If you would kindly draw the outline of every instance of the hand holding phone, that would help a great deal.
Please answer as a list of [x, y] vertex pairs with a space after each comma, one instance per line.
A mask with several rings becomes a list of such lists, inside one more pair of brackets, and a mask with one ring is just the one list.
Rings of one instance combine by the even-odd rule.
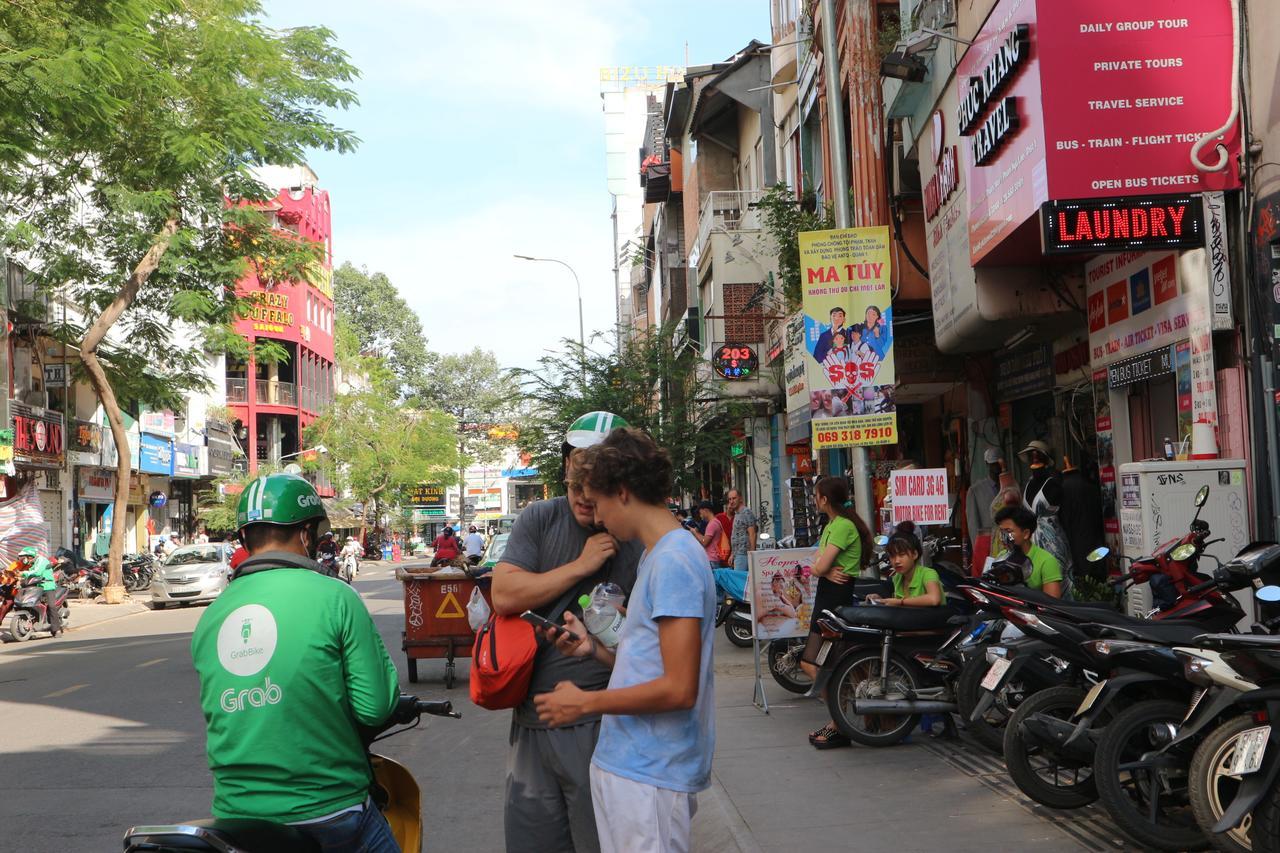
[[526, 610], [521, 614], [521, 618], [536, 628], [546, 632], [552, 640], [558, 639], [559, 635], [565, 631], [564, 627], [549, 620], [530, 610]]

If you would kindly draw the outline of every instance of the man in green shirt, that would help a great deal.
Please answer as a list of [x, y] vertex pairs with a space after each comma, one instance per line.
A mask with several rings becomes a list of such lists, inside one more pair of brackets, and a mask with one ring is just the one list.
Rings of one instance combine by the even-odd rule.
[[320, 535], [328, 528], [327, 516], [316, 490], [303, 478], [289, 474], [274, 474], [254, 480], [241, 496], [236, 519], [249, 556], [236, 570], [231, 584], [206, 611], [193, 634], [192, 655], [201, 683], [201, 703], [207, 726], [207, 754], [214, 781], [213, 814], [220, 818], [254, 818], [293, 824], [328, 850], [399, 851], [386, 820], [368, 798], [372, 777], [358, 726], [378, 726], [392, 713], [399, 695], [397, 672], [359, 595], [342, 581], [322, 575], [314, 558]]
[[1010, 534], [1016, 547], [1026, 555], [1032, 566], [1032, 571], [1025, 581], [1028, 588], [1041, 591], [1052, 597], [1061, 598], [1063, 593], [1063, 574], [1060, 563], [1051, 553], [1033, 544], [1033, 537], [1037, 524], [1035, 513], [1022, 506], [1005, 507], [995, 514], [994, 520], [998, 528]]
[[30, 578], [39, 578], [47, 613], [51, 637], [58, 637], [63, 631], [60, 611], [56, 604], [57, 583], [52, 565], [47, 558], [40, 556], [36, 548], [28, 545], [20, 551], [16, 561], [23, 580]]

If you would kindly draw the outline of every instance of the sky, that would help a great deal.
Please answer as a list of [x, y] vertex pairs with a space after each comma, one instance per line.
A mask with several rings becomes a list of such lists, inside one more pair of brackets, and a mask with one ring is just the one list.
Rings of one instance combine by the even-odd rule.
[[690, 65], [723, 61], [754, 39], [769, 42], [768, 0], [475, 0], [263, 0], [273, 26], [324, 25], [363, 73], [354, 86], [361, 104], [334, 117], [363, 140], [354, 155], [318, 153], [309, 161], [332, 202], [335, 260], [386, 273], [421, 319], [430, 348], [440, 352], [465, 352], [477, 346], [494, 351], [506, 367], [532, 366], [540, 356], [579, 334], [573, 276], [561, 266], [514, 260], [513, 253], [563, 259], [580, 276], [587, 333], [613, 330], [615, 314], [610, 197], [607, 193], [599, 68], [624, 65], [685, 65], [686, 42]]

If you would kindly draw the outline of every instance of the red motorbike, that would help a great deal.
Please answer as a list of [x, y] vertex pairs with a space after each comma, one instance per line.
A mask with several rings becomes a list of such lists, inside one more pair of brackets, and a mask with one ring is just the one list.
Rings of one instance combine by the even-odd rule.
[[[7, 609], [0, 611], [0, 620], [7, 614], [7, 620], [4, 624], [11, 641], [21, 642], [29, 639], [37, 632], [51, 630], [48, 609], [40, 579], [35, 577], [20, 581], [20, 586], [11, 591], [12, 598]], [[63, 628], [67, 627], [70, 615], [67, 599], [67, 588], [59, 585], [56, 589], [54, 606], [58, 607]]]

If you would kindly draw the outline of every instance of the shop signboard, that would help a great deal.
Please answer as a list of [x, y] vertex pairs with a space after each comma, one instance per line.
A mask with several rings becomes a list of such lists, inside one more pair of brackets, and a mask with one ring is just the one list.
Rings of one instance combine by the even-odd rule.
[[1190, 304], [1185, 266], [1174, 252], [1152, 253], [1121, 252], [1101, 255], [1087, 263], [1085, 268], [1091, 364], [1097, 368], [1159, 348], [1165, 348], [1189, 336]]
[[100, 468], [79, 468], [77, 482], [77, 494], [80, 501], [99, 503], [109, 503], [114, 501], [116, 477], [115, 472]]
[[72, 423], [72, 427], [68, 439], [69, 449], [74, 452], [88, 454], [97, 454], [101, 452], [102, 446], [102, 428], [98, 425], [91, 422], [76, 419]]
[[956, 69], [957, 121], [965, 140], [959, 147], [961, 169], [969, 196], [969, 231], [971, 263], [1000, 263], [998, 249], [1051, 199], [1095, 199], [1130, 194], [1197, 193], [1238, 188], [1239, 126], [1201, 148], [1202, 164], [1219, 163], [1218, 142], [1226, 148], [1223, 171], [1200, 170], [1192, 164], [1191, 150], [1205, 131], [1219, 127], [1232, 110], [1233, 29], [1230, 3], [1188, 3], [1183, 0], [999, 0]]
[[13, 413], [14, 446], [14, 461], [19, 465], [34, 467], [60, 467], [63, 463], [65, 451], [64, 420], [61, 414], [35, 409], [16, 402], [10, 402], [10, 408]]
[[804, 355], [814, 449], [868, 445], [897, 443], [897, 419], [893, 393], [895, 378], [891, 300], [891, 258], [888, 226], [810, 231], [798, 235], [803, 293]]
[[1200, 195], [1176, 195], [1072, 200], [1047, 202], [1041, 209], [1042, 249], [1045, 255], [1192, 248], [1206, 245], [1204, 213]]
[[1173, 373], [1175, 368], [1174, 347], [1163, 347], [1136, 357], [1113, 363], [1107, 369], [1109, 388], [1114, 389], [1150, 380]]
[[158, 435], [172, 436], [175, 431], [175, 416], [173, 412], [172, 411], [143, 412], [139, 418], [140, 427], [143, 431]]
[[144, 432], [140, 437], [138, 456], [138, 470], [144, 473], [161, 475], [172, 476], [174, 458], [173, 443], [169, 440]]
[[815, 551], [811, 548], [794, 549], [756, 550], [749, 553], [749, 584], [748, 593], [755, 636], [762, 641], [800, 637], [807, 635], [813, 611], [818, 579], [811, 574]]
[[1095, 427], [1104, 530], [1114, 537], [1121, 532], [1116, 506], [1116, 475], [1110, 389], [1108, 383], [1108, 370], [1104, 367], [1096, 367], [1091, 374], [1095, 408]]
[[1046, 343], [1009, 353], [996, 361], [995, 397], [997, 402], [1009, 402], [1053, 390], [1054, 384], [1054, 368], [1052, 346]]
[[890, 476], [890, 493], [892, 497], [892, 520], [894, 525], [909, 521], [919, 525], [936, 525], [948, 523], [951, 511], [946, 468], [932, 469], [895, 469]]
[[443, 508], [445, 504], [445, 497], [446, 491], [444, 486], [440, 485], [420, 483], [410, 487], [407, 505], [416, 508]]
[[233, 472], [236, 446], [233, 440], [230, 424], [223, 420], [210, 418], [206, 425], [207, 454], [208, 458], [208, 471], [211, 476], [224, 476]]
[[1213, 331], [1226, 331], [1234, 328], [1230, 285], [1231, 275], [1227, 237], [1225, 194], [1221, 192], [1210, 192], [1203, 195], [1205, 219], [1205, 244], [1209, 273]]
[[786, 401], [787, 444], [809, 441], [810, 415], [806, 376], [806, 359], [808, 354], [804, 346], [804, 315], [802, 311], [791, 315], [786, 322], [784, 358], [784, 381]]
[[173, 476], [177, 478], [196, 478], [201, 477], [199, 448], [193, 445], [182, 443], [175, 443], [173, 447]]

